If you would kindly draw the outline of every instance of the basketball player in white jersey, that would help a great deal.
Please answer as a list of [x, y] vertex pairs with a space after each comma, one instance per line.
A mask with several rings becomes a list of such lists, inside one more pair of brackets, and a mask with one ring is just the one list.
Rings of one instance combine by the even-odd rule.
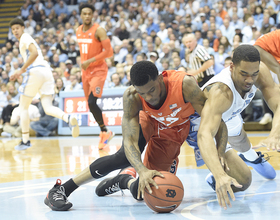
[[65, 113], [60, 109], [52, 105], [53, 96], [54, 92], [54, 79], [49, 65], [44, 59], [41, 51], [39, 47], [33, 38], [28, 34], [23, 32], [25, 28], [24, 23], [21, 19], [15, 18], [10, 22], [10, 26], [12, 30], [13, 35], [19, 40], [20, 53], [24, 60], [24, 64], [20, 70], [15, 71], [13, 75], [10, 78], [12, 81], [17, 79], [21, 74], [26, 73], [22, 84], [19, 89], [19, 93], [21, 94], [19, 108], [20, 106], [20, 115], [22, 126], [22, 140], [20, 144], [15, 147], [16, 150], [25, 150], [31, 146], [29, 138], [29, 121], [28, 108], [31, 103], [34, 96], [39, 92], [41, 95], [41, 100], [44, 110], [47, 114], [61, 119], [68, 123], [72, 131], [72, 136], [76, 138], [79, 134], [79, 127], [76, 118], [70, 116]]
[[[269, 70], [263, 63], [260, 63], [260, 55], [257, 49], [250, 45], [241, 45], [235, 49], [233, 56], [232, 63], [219, 74], [210, 79], [202, 88], [207, 98], [208, 98], [202, 111], [201, 118], [201, 122], [198, 133], [198, 144], [204, 161], [212, 173], [207, 176], [206, 180], [216, 192], [220, 205], [225, 208], [230, 204], [228, 191], [232, 198], [236, 189], [233, 185], [234, 179], [230, 177], [234, 171], [227, 167], [227, 160], [232, 162], [230, 155], [234, 153], [232, 148], [238, 151], [240, 157], [244, 160], [246, 164], [254, 168], [260, 174], [268, 179], [274, 179], [276, 175], [274, 168], [264, 159], [262, 154], [253, 150], [247, 135], [242, 127], [243, 123], [240, 113], [246, 108], [253, 98], [258, 87], [263, 94], [265, 100], [275, 115], [273, 123], [272, 129], [267, 139], [263, 142], [268, 149], [280, 150], [280, 92], [278, 86], [274, 83]], [[228, 145], [225, 151], [216, 150], [216, 146], [213, 139], [219, 127], [222, 118], [226, 124], [228, 131]], [[225, 158], [225, 163], [220, 163], [219, 158]], [[240, 164], [235, 165], [240, 167]]]

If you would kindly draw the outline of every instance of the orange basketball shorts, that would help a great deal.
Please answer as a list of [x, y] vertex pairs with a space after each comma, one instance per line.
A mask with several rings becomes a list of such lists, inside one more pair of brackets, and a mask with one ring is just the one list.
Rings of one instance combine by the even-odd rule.
[[104, 84], [107, 77], [108, 68], [106, 64], [106, 63], [101, 66], [96, 67], [92, 68], [89, 67], [85, 72], [83, 69], [82, 74], [82, 78], [84, 93], [87, 101], [91, 92], [94, 94], [92, 95], [99, 98], [102, 96]]

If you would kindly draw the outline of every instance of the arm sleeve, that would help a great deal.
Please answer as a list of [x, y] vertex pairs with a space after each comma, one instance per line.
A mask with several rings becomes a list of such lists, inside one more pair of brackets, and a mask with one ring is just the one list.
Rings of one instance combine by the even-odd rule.
[[102, 46], [104, 49], [101, 53], [96, 56], [95, 57], [96, 61], [97, 61], [113, 56], [113, 49], [111, 45], [110, 40], [108, 37], [107, 39], [106, 39], [102, 41], [101, 42]]

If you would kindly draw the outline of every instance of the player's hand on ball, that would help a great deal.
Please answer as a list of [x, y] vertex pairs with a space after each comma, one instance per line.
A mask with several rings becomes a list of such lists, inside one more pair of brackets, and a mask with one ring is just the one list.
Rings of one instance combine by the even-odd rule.
[[144, 169], [146, 170], [141, 170], [139, 173], [139, 183], [138, 190], [137, 199], [143, 198], [144, 196], [144, 191], [146, 187], [149, 192], [151, 195], [152, 191], [150, 185], [150, 184], [156, 187], [157, 190], [158, 188], [158, 187], [156, 183], [153, 179], [153, 177], [157, 176], [164, 177], [161, 173], [155, 170], [150, 170], [146, 168]]

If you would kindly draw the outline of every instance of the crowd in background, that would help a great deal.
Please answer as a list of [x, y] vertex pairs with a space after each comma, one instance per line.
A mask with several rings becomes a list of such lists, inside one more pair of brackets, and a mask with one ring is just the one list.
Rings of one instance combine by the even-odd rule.
[[[143, 60], [149, 60], [155, 64], [160, 72], [170, 69], [187, 71], [190, 67], [188, 62], [189, 52], [182, 40], [185, 33], [194, 33], [198, 43], [206, 48], [214, 61], [214, 69], [216, 74], [229, 65], [234, 48], [243, 43], [253, 44], [262, 35], [279, 28], [280, 20], [280, 0], [229, 0], [225, 1], [215, 0], [161, 0], [140, 0], [136, 1], [132, 0], [98, 0], [26, 0], [18, 12], [18, 17], [23, 19], [25, 24], [25, 31], [33, 37], [40, 47], [44, 57], [49, 63], [52, 68], [55, 81], [56, 98], [60, 91], [82, 90], [80, 62], [80, 54], [75, 33], [78, 26], [82, 24], [78, 9], [79, 5], [86, 1], [95, 5], [94, 21], [105, 29], [110, 40], [114, 51], [114, 57], [105, 60], [108, 66], [108, 75], [104, 87], [109, 88], [130, 85], [130, 69], [135, 62]], [[23, 65], [23, 60], [19, 52], [19, 43], [12, 34], [10, 29], [6, 45], [0, 49], [0, 72], [1, 78], [0, 113], [7, 111], [7, 107], [17, 105], [19, 101], [18, 88], [24, 80], [24, 76], [19, 78], [16, 82], [10, 82], [9, 78], [13, 72]], [[8, 122], [9, 118], [5, 119], [2, 113], [2, 123]]]

